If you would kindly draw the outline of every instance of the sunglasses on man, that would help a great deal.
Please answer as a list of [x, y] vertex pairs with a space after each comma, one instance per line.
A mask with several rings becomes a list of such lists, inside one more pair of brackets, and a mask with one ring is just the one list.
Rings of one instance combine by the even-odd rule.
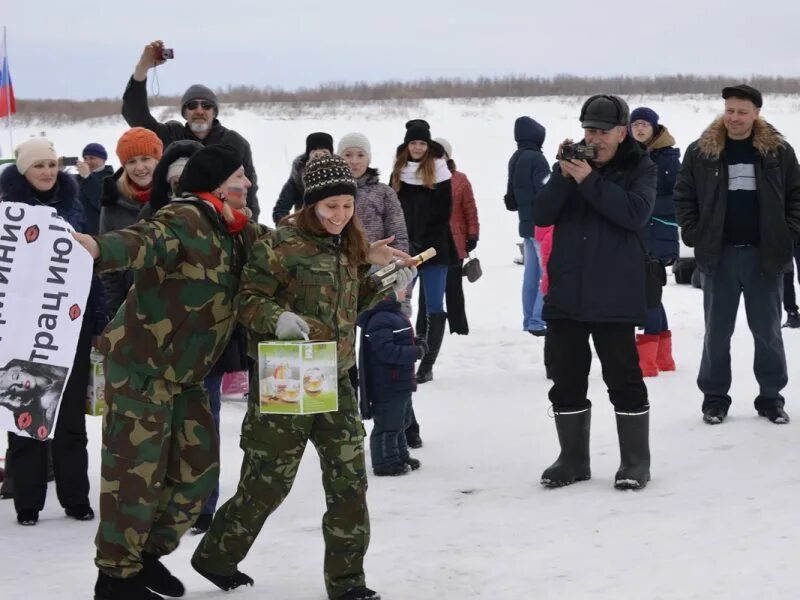
[[203, 110], [210, 110], [214, 108], [214, 105], [206, 101], [193, 100], [186, 103], [185, 107], [189, 110], [195, 110], [199, 106], [203, 108]]

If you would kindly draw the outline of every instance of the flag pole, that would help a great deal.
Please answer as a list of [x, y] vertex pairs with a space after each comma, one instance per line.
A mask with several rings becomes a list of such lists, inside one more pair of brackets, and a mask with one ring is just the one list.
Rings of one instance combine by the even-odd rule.
[[[13, 158], [14, 149], [13, 130], [11, 119], [11, 93], [9, 89], [9, 94], [6, 94], [7, 106], [7, 127], [9, 132], [10, 146], [10, 153], [9, 157]], [[4, 66], [7, 71], [8, 65], [7, 27], [3, 25], [3, 49]], [[10, 73], [6, 73], [5, 76], [10, 80]]]

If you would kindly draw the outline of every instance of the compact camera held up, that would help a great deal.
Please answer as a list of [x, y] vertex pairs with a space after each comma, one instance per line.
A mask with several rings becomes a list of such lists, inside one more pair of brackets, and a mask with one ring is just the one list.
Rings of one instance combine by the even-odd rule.
[[588, 145], [581, 143], [577, 143], [573, 144], [565, 144], [561, 146], [561, 150], [556, 157], [557, 160], [593, 160], [596, 156], [596, 147], [593, 145]]

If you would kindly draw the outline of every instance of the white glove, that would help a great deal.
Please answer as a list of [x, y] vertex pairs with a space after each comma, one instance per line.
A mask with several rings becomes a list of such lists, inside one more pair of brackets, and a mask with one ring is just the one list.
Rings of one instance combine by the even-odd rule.
[[276, 337], [281, 340], [293, 340], [308, 339], [308, 334], [310, 331], [309, 325], [301, 317], [294, 313], [288, 311], [281, 314], [277, 321], [275, 331]]
[[397, 271], [396, 281], [391, 286], [391, 291], [396, 292], [400, 290], [405, 289], [408, 287], [417, 275], [417, 268], [412, 266], [413, 267], [404, 267]]

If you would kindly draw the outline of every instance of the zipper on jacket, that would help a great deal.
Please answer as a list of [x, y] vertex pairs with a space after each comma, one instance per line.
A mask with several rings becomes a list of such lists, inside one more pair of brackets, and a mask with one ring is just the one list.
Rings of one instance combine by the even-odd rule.
[[335, 282], [336, 290], [336, 299], [334, 311], [334, 320], [335, 340], [338, 345], [339, 337], [339, 328], [338, 313], [341, 297], [341, 265], [340, 258], [341, 240], [340, 236], [335, 236], [334, 241], [336, 264]]

